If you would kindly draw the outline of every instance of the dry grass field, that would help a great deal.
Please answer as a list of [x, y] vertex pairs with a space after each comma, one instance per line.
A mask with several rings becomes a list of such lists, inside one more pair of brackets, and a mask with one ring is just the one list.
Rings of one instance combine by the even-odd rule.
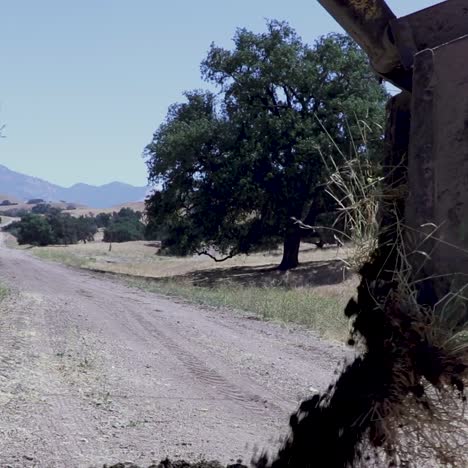
[[[7, 212], [12, 209], [19, 210], [31, 211], [35, 204], [29, 204], [24, 201], [17, 198], [13, 196], [6, 194], [0, 193], [0, 214]], [[82, 205], [76, 203], [58, 202], [45, 202], [57, 208], [64, 210], [70, 205], [74, 206], [78, 209], [85, 209], [86, 207]], [[1, 203], [7, 200], [14, 205], [2, 205]]]
[[321, 250], [305, 243], [302, 247], [300, 267], [288, 272], [281, 272], [275, 269], [281, 258], [281, 249], [247, 256], [239, 256], [222, 263], [216, 263], [206, 256], [172, 257], [159, 255], [156, 244], [148, 241], [137, 242], [114, 243], [110, 252], [109, 244], [101, 242], [65, 246], [25, 247], [35, 255], [46, 260], [57, 261], [75, 267], [122, 276], [126, 282], [135, 287], [182, 299], [202, 305], [238, 309], [263, 319], [300, 324], [316, 330], [328, 338], [344, 340], [348, 331], [348, 324], [343, 315], [344, 306], [355, 291], [356, 279], [347, 273], [343, 261], [351, 252], [349, 248]]
[[[91, 208], [75, 203], [53, 202], [44, 202], [60, 209], [64, 212], [76, 217], [81, 216], [95, 216], [100, 213], [110, 213], [117, 212], [122, 208], [130, 208], [136, 211], [144, 211], [144, 201], [140, 202], [130, 202], [108, 208]], [[35, 205], [22, 202], [15, 198], [0, 194], [0, 203], [7, 199], [16, 204], [14, 205], [8, 205], [4, 206], [0, 205], [0, 215], [13, 209], [20, 210], [31, 211]], [[76, 209], [68, 210], [66, 208], [71, 205], [76, 206]]]
[[95, 216], [101, 213], [107, 213], [112, 214], [113, 212], [117, 212], [122, 208], [130, 208], [135, 211], [139, 211], [143, 212], [145, 207], [144, 202], [130, 202], [120, 205], [114, 206], [110, 208], [99, 208], [79, 207], [74, 210], [65, 210], [63, 211], [77, 217], [80, 216]]
[[[206, 256], [178, 257], [159, 255], [158, 244], [150, 241], [140, 241], [120, 243], [113, 243], [109, 252], [109, 243], [97, 242], [64, 246], [33, 247], [31, 250], [40, 257], [52, 260], [59, 260], [71, 265], [83, 267], [101, 271], [128, 275], [155, 278], [166, 278], [193, 274], [196, 281], [199, 272], [213, 272], [218, 279], [226, 272], [231, 276], [239, 278], [244, 270], [247, 276], [251, 268], [253, 274], [255, 270], [264, 273], [269, 270], [273, 270], [280, 262], [282, 253], [280, 249], [249, 255], [241, 255], [218, 264]], [[298, 272], [309, 273], [318, 269], [317, 274], [324, 275], [336, 274], [336, 282], [340, 282], [343, 276], [342, 267], [342, 260], [349, 256], [349, 249], [340, 249], [332, 248], [322, 250], [308, 244], [303, 244], [301, 254], [302, 266], [288, 274], [273, 271], [269, 273], [287, 277]], [[327, 267], [336, 263], [337, 267], [331, 270]], [[323, 278], [322, 283], [327, 283], [329, 278]], [[308, 267], [306, 272], [302, 270], [304, 266]], [[238, 273], [233, 275], [233, 268]]]
[[15, 221], [19, 220], [19, 218], [16, 218], [3, 215], [0, 212], [0, 227], [1, 227]]

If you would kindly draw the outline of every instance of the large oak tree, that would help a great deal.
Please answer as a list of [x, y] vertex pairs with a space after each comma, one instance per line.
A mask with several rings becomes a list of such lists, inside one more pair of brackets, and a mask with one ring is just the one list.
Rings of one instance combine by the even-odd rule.
[[168, 249], [175, 253], [184, 254], [197, 252], [228, 257], [240, 253], [246, 253], [283, 242], [284, 252], [280, 268], [286, 269], [298, 266], [298, 255], [302, 232], [291, 218], [297, 218], [311, 224], [328, 203], [324, 195], [324, 156], [339, 159], [338, 148], [346, 150], [353, 143], [354, 149], [361, 146], [358, 122], [363, 120], [377, 126], [382, 123], [386, 98], [385, 90], [371, 71], [366, 56], [348, 36], [334, 34], [321, 38], [312, 46], [306, 45], [287, 23], [267, 22], [267, 32], [258, 34], [240, 28], [235, 34], [233, 51], [212, 45], [201, 67], [204, 79], [219, 89], [219, 93], [196, 91], [184, 93], [187, 101], [170, 107], [166, 120], [157, 130], [145, 151], [150, 179], [157, 188], [147, 202], [148, 228], [159, 233]]

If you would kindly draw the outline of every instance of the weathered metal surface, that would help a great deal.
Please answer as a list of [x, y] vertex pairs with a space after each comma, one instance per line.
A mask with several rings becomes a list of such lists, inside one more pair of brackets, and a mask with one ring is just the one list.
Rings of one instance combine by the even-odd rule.
[[411, 89], [411, 74], [401, 64], [398, 52], [389, 33], [389, 23], [395, 16], [384, 0], [318, 0], [324, 7], [367, 53], [374, 69], [387, 80], [404, 89]]
[[468, 51], [468, 35], [436, 48], [424, 50], [415, 56], [412, 107], [412, 121], [409, 156], [408, 175], [409, 195], [406, 206], [406, 221], [409, 226], [408, 234], [413, 241], [413, 247], [420, 252], [412, 255], [413, 261], [420, 269], [423, 276], [437, 275], [436, 286], [437, 296], [441, 297], [462, 278], [465, 284], [468, 273], [468, 69], [467, 63]]
[[404, 216], [405, 208], [405, 201], [407, 193], [407, 179], [408, 153], [411, 119], [411, 93], [403, 92], [390, 99], [387, 105], [387, 117], [385, 135], [385, 144], [383, 156], [383, 174], [385, 182], [382, 195], [382, 202], [379, 207], [378, 218], [380, 228], [379, 233], [379, 245], [394, 245], [398, 242], [399, 232], [394, 228]]
[[468, 0], [447, 0], [444, 2], [433, 6], [404, 17], [397, 19], [391, 19], [390, 24], [393, 38], [400, 53], [401, 60], [405, 67], [409, 68], [413, 65], [414, 55], [424, 49], [433, 48], [454, 40], [468, 34]]
[[390, 72], [399, 62], [398, 54], [395, 48], [387, 36], [387, 29], [390, 22], [395, 16], [384, 0], [318, 0], [324, 7], [336, 20], [363, 48], [369, 56], [376, 71], [384, 74]]
[[[405, 207], [406, 233], [415, 251], [409, 257], [421, 277], [434, 277], [435, 295], [440, 298], [462, 277], [464, 285], [468, 277], [468, 58], [468, 0], [450, 0], [397, 20], [384, 0], [318, 0], [367, 52], [376, 71], [402, 88], [411, 90], [411, 129], [409, 140], [407, 183], [408, 191]], [[396, 123], [390, 121], [386, 140], [399, 155], [406, 141], [397, 144]], [[394, 188], [395, 182], [389, 181], [389, 189]]]

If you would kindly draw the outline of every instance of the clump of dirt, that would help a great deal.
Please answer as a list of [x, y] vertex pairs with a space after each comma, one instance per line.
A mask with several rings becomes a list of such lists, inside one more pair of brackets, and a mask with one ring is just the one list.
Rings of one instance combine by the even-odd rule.
[[[301, 468], [320, 467], [341, 468], [362, 466], [423, 467], [427, 460], [436, 461], [437, 466], [464, 466], [468, 455], [468, 430], [463, 412], [465, 403], [465, 384], [468, 377], [468, 352], [466, 320], [466, 308], [462, 307], [462, 315], [454, 314], [459, 320], [449, 324], [437, 310], [430, 281], [418, 281], [417, 289], [409, 284], [410, 270], [400, 264], [402, 259], [395, 249], [395, 244], [382, 237], [380, 246], [370, 262], [362, 268], [357, 298], [350, 301], [345, 311], [347, 316], [354, 319], [353, 331], [350, 344], [362, 347], [362, 354], [344, 369], [334, 385], [330, 386], [326, 392], [303, 402], [298, 411], [290, 417], [290, 436], [273, 461], [264, 455], [252, 462], [255, 468]], [[219, 462], [186, 463], [166, 460], [150, 468], [224, 468]], [[115, 465], [108, 468], [138, 468], [134, 465]], [[247, 468], [239, 463], [227, 468]], [[405, 275], [396, 278], [395, 273], [405, 271]], [[462, 341], [458, 340], [460, 329]]]
[[361, 356], [345, 368], [336, 382], [324, 393], [302, 403], [297, 413], [292, 415], [290, 421], [291, 435], [275, 459], [271, 461], [264, 455], [254, 463], [257, 468], [306, 468], [314, 466], [343, 467], [368, 466], [374, 463], [378, 466], [420, 466], [425, 459], [436, 460], [444, 466], [465, 466], [468, 446], [466, 420], [463, 415], [464, 403], [464, 384], [468, 375], [468, 347], [456, 341], [457, 331], [463, 330], [462, 341], [466, 339], [466, 316], [456, 325], [443, 322], [435, 309], [430, 282], [420, 282], [417, 289], [409, 286], [404, 277], [396, 278], [395, 273], [402, 270], [401, 259], [394, 244], [385, 240], [374, 255], [372, 260], [362, 268], [357, 299], [350, 301], [344, 313], [355, 321], [350, 345], [361, 344], [364, 350]]
[[[173, 461], [166, 459], [156, 464], [152, 464], [147, 468], [248, 468], [239, 462], [234, 464], [231, 464], [226, 466], [217, 461], [202, 461], [194, 463], [190, 463], [182, 460], [177, 461]], [[133, 463], [118, 463], [111, 466], [107, 465], [104, 465], [104, 468], [143, 468]]]
[[361, 279], [356, 300], [351, 300], [346, 309], [345, 314], [354, 320], [353, 331], [349, 344], [359, 346], [363, 353], [345, 368], [335, 383], [324, 393], [302, 403], [297, 413], [291, 416], [289, 438], [273, 461], [264, 456], [254, 462], [257, 468], [305, 468], [324, 466], [334, 468], [365, 466], [399, 466], [412, 467], [425, 466], [428, 457], [432, 466], [456, 466], [465, 466], [468, 458], [468, 432], [464, 393], [468, 375], [468, 307], [466, 298], [458, 311], [449, 300], [447, 309], [438, 301], [430, 279], [415, 278], [410, 260], [411, 252], [403, 231], [407, 193], [407, 159], [411, 120], [409, 95], [402, 94], [390, 100], [386, 136], [387, 146], [384, 165], [385, 185], [380, 206], [378, 247], [371, 259], [360, 271]]

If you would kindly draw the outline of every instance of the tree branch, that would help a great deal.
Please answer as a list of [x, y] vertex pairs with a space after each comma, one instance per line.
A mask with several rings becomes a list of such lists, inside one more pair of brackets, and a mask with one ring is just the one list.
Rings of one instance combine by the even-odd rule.
[[[352, 238], [348, 235], [342, 231], [339, 230], [335, 228], [323, 226], [313, 226], [306, 224], [300, 220], [294, 217], [291, 217], [291, 220], [293, 220], [294, 224], [299, 226], [301, 230], [302, 229], [307, 230], [311, 230], [318, 233], [317, 229], [322, 229], [332, 231], [333, 233], [337, 233], [348, 238], [352, 242]], [[343, 245], [343, 242], [334, 234], [335, 239], [339, 244]]]
[[208, 252], [209, 251], [203, 250], [205, 251], [196, 251], [196, 252], [199, 256], [204, 255], [205, 255], [214, 260], [215, 262], [220, 263], [232, 258], [237, 255], [237, 251], [233, 251], [230, 253], [225, 257], [220, 259]]

